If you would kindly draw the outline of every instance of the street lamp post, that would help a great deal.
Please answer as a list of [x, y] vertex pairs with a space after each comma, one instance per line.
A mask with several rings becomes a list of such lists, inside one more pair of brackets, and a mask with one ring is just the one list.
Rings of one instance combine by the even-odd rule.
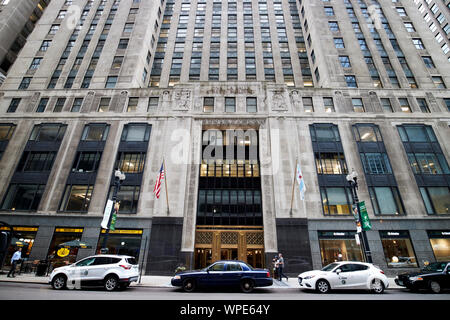
[[371, 253], [368, 242], [366, 232], [362, 225], [362, 221], [361, 212], [359, 206], [359, 200], [357, 192], [358, 185], [357, 180], [357, 173], [353, 170], [346, 178], [349, 183], [351, 187], [353, 198], [353, 205], [356, 206], [358, 215], [358, 220], [360, 224], [361, 232], [359, 232], [360, 240], [362, 247], [364, 255], [365, 261], [372, 264], [372, 258]]
[[[112, 210], [115, 210], [117, 201], [117, 194], [120, 188], [121, 184], [125, 179], [125, 174], [120, 171], [121, 170], [116, 170], [115, 173], [115, 177], [113, 194], [112, 198], [113, 204]], [[102, 246], [101, 253], [105, 254], [108, 253], [107, 242], [109, 234], [109, 230], [113, 214], [111, 213], [109, 217], [108, 223], [106, 228]]]

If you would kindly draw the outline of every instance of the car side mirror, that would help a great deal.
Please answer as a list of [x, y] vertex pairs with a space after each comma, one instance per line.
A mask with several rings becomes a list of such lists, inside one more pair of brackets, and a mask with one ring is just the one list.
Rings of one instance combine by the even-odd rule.
[[341, 269], [337, 269], [335, 272], [338, 274], [342, 272], [342, 270]]

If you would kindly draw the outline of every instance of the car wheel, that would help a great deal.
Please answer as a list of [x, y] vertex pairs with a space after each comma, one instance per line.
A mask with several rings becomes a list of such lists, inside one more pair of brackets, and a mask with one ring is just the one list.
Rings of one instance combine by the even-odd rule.
[[328, 293], [330, 289], [330, 285], [329, 284], [326, 280], [322, 279], [321, 279], [317, 281], [316, 286], [316, 290], [320, 293]]
[[441, 287], [439, 283], [435, 281], [430, 281], [429, 286], [429, 287], [432, 292], [437, 294], [441, 292]]
[[383, 283], [380, 279], [374, 279], [371, 284], [371, 291], [377, 294], [380, 294], [384, 292], [385, 287]]
[[61, 274], [62, 275], [56, 275], [53, 279], [51, 284], [53, 288], [53, 289], [58, 290], [64, 289], [66, 288], [66, 284], [67, 280], [66, 276]]
[[252, 280], [248, 279], [241, 281], [241, 291], [245, 293], [249, 293], [253, 291], [254, 287], [254, 284]]
[[118, 277], [110, 275], [112, 276], [107, 276], [104, 281], [104, 287], [106, 291], [113, 291], [118, 287], [119, 283], [117, 278]]
[[196, 284], [195, 286], [195, 281], [192, 279], [187, 279], [183, 281], [183, 285], [182, 287], [185, 292], [193, 292], [195, 290]]

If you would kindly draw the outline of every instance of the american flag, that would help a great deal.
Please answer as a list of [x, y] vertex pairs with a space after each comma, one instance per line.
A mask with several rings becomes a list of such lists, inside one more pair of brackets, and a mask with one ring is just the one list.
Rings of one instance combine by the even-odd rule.
[[161, 188], [161, 183], [164, 178], [164, 163], [162, 163], [160, 170], [157, 177], [153, 192], [153, 193], [157, 196], [155, 197], [159, 199]]

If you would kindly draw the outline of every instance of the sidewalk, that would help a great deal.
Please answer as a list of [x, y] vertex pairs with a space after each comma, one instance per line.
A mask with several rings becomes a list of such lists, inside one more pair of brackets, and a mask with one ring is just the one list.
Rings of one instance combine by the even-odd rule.
[[[145, 275], [141, 277], [140, 281], [131, 284], [131, 286], [154, 287], [164, 287], [168, 288], [173, 287], [171, 284], [171, 276], [145, 276]], [[43, 277], [35, 276], [33, 273], [16, 275], [16, 278], [8, 278], [6, 273], [4, 274], [0, 274], [0, 286], [2, 282], [10, 282], [29, 283], [48, 284], [48, 277], [44, 276]], [[290, 277], [288, 281], [285, 280], [281, 282], [275, 279], [272, 288], [281, 289], [300, 288], [297, 281], [297, 277]], [[387, 289], [399, 289], [403, 287], [401, 287], [395, 284], [394, 278], [389, 278], [389, 286]]]

